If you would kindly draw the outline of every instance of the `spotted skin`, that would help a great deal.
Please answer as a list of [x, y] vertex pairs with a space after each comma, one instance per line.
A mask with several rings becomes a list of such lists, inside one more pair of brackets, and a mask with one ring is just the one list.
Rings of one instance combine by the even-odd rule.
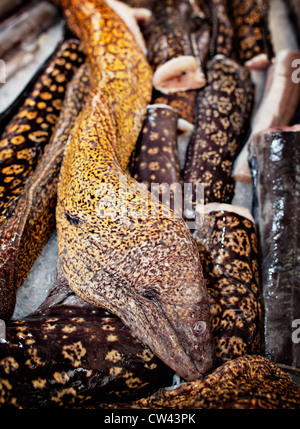
[[[271, 36], [268, 24], [268, 16], [269, 0], [246, 0], [242, 1], [236, 0], [229, 0], [229, 12], [233, 24], [235, 39], [235, 45], [239, 60], [244, 64], [249, 64], [250, 67], [265, 68], [270, 65], [270, 62], [274, 55]], [[256, 64], [251, 62], [255, 57], [258, 61]]]
[[165, 94], [158, 91], [154, 89], [152, 99], [152, 104], [167, 104], [178, 112], [178, 116], [184, 119], [193, 125], [194, 119], [194, 113], [198, 91], [196, 90], [182, 91], [178, 91], [173, 93]]
[[19, 196], [22, 192], [26, 183], [33, 172], [57, 124], [63, 101], [67, 84], [76, 70], [83, 60], [83, 55], [79, 47], [79, 43], [75, 38], [64, 42], [54, 55], [51, 61], [36, 83], [33, 89], [19, 110], [6, 127], [1, 137], [0, 146], [0, 226], [13, 213]]
[[[248, 355], [237, 358], [225, 363], [202, 380], [183, 384], [177, 387], [160, 390], [155, 394], [147, 398], [132, 402], [128, 404], [123, 404], [123, 408], [170, 409], [300, 409], [300, 387], [272, 361], [260, 355]], [[113, 408], [121, 408], [119, 404]], [[102, 408], [108, 408], [103, 403]]]
[[[188, 379], [199, 377], [211, 366], [214, 354], [210, 328], [208, 299], [196, 246], [187, 227], [182, 219], [170, 219], [162, 215], [164, 207], [149, 199], [149, 194], [145, 187], [125, 173], [132, 150], [136, 143], [152, 93], [152, 71], [144, 55], [123, 23], [104, 1], [66, 1], [62, 3], [70, 26], [81, 40], [91, 69], [91, 86], [90, 97], [73, 130], [63, 162], [58, 194], [57, 215], [58, 249], [63, 271], [71, 289], [90, 304], [101, 306], [120, 317], [136, 336], [170, 367]], [[201, 336], [193, 332], [193, 325], [200, 320], [206, 324], [206, 331]], [[120, 198], [114, 206], [110, 193], [113, 189]], [[148, 216], [153, 207], [159, 208], [156, 216]]]
[[219, 54], [208, 63], [207, 70], [208, 82], [206, 86], [198, 95], [195, 116], [195, 127], [188, 146], [184, 170], [184, 183], [193, 183], [193, 201], [195, 205], [195, 185], [199, 183], [204, 186], [204, 203], [213, 202], [230, 202], [233, 195], [233, 182], [231, 177], [232, 165], [246, 133], [252, 106], [253, 96], [253, 87], [248, 70], [234, 61]]
[[55, 216], [56, 199], [58, 178], [63, 155], [71, 129], [78, 115], [88, 91], [88, 70], [85, 63], [76, 72], [68, 86], [56, 129], [45, 149], [38, 165], [26, 185], [17, 202], [15, 212], [3, 225], [0, 234], [0, 285], [1, 289], [0, 302], [0, 318], [7, 320], [12, 315], [14, 308], [16, 291], [26, 278], [32, 265], [56, 227]]
[[[56, 291], [47, 298], [42, 308], [22, 320], [9, 321], [6, 326], [6, 343], [0, 343], [0, 409], [20, 408], [25, 409], [98, 407], [104, 401], [132, 400], [155, 392], [159, 387], [172, 384], [173, 372], [148, 350], [118, 318], [105, 310], [88, 305], [70, 291], [67, 286], [60, 282]], [[54, 304], [53, 300], [55, 295], [59, 303]]]
[[206, 5], [210, 12], [211, 27], [210, 50], [210, 59], [219, 54], [229, 58], [235, 58], [234, 45], [233, 41], [235, 36], [233, 27], [231, 21], [229, 17], [228, 9], [228, 5], [226, 0], [209, 0]]
[[[191, 4], [188, 0], [159, 0], [153, 3], [151, 18], [145, 29], [144, 33], [148, 54], [148, 60], [154, 70], [153, 81], [154, 87], [164, 93], [175, 92], [183, 90], [202, 88], [205, 84], [205, 77], [202, 69], [197, 57], [197, 50], [192, 41], [191, 36], [193, 29], [193, 8]], [[162, 79], [160, 77], [162, 70], [168, 76]], [[174, 60], [183, 60], [179, 63], [174, 63]]]
[[133, 168], [131, 173], [135, 180], [146, 185], [149, 191], [155, 192], [155, 185], [162, 185], [158, 197], [174, 211], [174, 203], [181, 212], [182, 189], [180, 168], [177, 153], [177, 127], [178, 115], [175, 110], [166, 105], [154, 105], [147, 106], [147, 115], [144, 122], [141, 135], [136, 148]]
[[254, 221], [235, 211], [235, 206], [223, 204], [204, 214], [203, 226], [193, 233], [197, 243], [202, 263], [205, 279], [210, 297], [210, 305], [213, 333], [216, 345], [216, 364], [219, 365], [227, 361], [243, 355], [260, 353], [262, 349], [262, 317], [261, 286], [259, 269], [258, 241]]

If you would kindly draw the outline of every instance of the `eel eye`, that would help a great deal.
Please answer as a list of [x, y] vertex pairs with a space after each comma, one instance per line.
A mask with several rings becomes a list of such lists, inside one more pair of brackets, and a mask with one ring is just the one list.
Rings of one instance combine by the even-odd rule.
[[193, 332], [197, 335], [202, 335], [206, 330], [206, 322], [202, 321], [197, 321], [193, 326], [192, 328]]

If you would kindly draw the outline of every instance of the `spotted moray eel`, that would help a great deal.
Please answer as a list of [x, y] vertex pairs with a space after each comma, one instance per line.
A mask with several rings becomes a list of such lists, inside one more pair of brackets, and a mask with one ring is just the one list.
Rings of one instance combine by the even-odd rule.
[[[49, 142], [44, 148], [44, 152], [35, 170], [29, 179], [16, 204], [15, 211], [5, 222], [0, 231], [0, 284], [1, 288], [0, 303], [0, 317], [7, 320], [13, 313], [17, 288], [21, 285], [26, 278], [32, 265], [56, 227], [55, 216], [57, 185], [62, 158], [69, 135], [86, 96], [88, 89], [88, 72], [87, 67], [84, 63], [75, 73], [67, 88], [56, 128]], [[72, 46], [72, 42], [68, 42], [65, 46]]]
[[127, 404], [118, 405], [102, 404], [101, 408], [168, 409], [289, 409], [300, 409], [300, 387], [272, 361], [260, 355], [247, 355], [226, 362], [202, 380], [186, 383], [167, 389], [160, 389], [155, 395]]
[[153, 78], [153, 86], [158, 90], [164, 93], [175, 92], [182, 90], [202, 88], [205, 84], [206, 80], [200, 63], [197, 58], [197, 52], [191, 40], [191, 35], [193, 20], [193, 8], [189, 0], [158, 0], [153, 4], [151, 17], [144, 33], [148, 52], [148, 59], [154, 71]]
[[1, 137], [0, 148], [0, 226], [4, 223], [14, 211], [17, 200], [30, 176], [33, 172], [56, 126], [64, 97], [66, 85], [70, 80], [74, 72], [83, 61], [83, 55], [80, 50], [78, 39], [64, 41], [52, 58], [22, 106], [5, 128]]
[[162, 104], [147, 105], [147, 115], [143, 125], [141, 136], [137, 144], [135, 151], [135, 157], [131, 173], [135, 180], [146, 185], [148, 190], [156, 194], [159, 199], [174, 210], [174, 203], [181, 213], [182, 209], [182, 182], [177, 150], [177, 129], [178, 115], [176, 111], [168, 105]]
[[6, 325], [6, 343], [0, 343], [0, 409], [20, 408], [24, 409], [63, 408], [76, 408], [97, 407], [105, 401], [118, 402], [124, 400], [133, 400], [154, 393], [158, 388], [172, 384], [173, 372], [146, 348], [117, 317], [101, 308], [91, 306], [80, 299], [70, 290], [58, 267], [56, 281], [47, 298], [40, 308], [22, 320], [9, 320]]
[[[91, 85], [90, 98], [75, 125], [64, 157], [58, 193], [57, 216], [58, 250], [64, 274], [71, 289], [89, 303], [103, 307], [120, 317], [139, 339], [167, 364], [185, 379], [198, 378], [211, 367], [214, 356], [214, 348], [210, 326], [209, 304], [197, 248], [187, 227], [182, 219], [164, 217], [164, 207], [149, 199], [150, 195], [144, 187], [124, 172], [138, 137], [152, 93], [152, 71], [144, 55], [135, 42], [130, 32], [115, 12], [103, 1], [90, 1], [86, 2], [63, 0], [62, 4], [69, 26], [81, 40], [91, 71]], [[114, 205], [111, 191], [120, 197], [118, 204]], [[157, 216], [148, 215], [157, 206]]]
[[274, 55], [271, 36], [268, 23], [268, 16], [269, 0], [245, 0], [241, 1], [237, 0], [231, 0], [228, 2], [229, 6], [229, 13], [233, 24], [235, 39], [235, 46], [239, 61], [252, 69], [262, 70], [268, 67]]
[[203, 206], [203, 225], [193, 235], [197, 243], [202, 263], [204, 275], [210, 297], [210, 305], [213, 331], [216, 347], [216, 364], [219, 365], [227, 361], [243, 355], [261, 353], [263, 349], [261, 282], [260, 273], [259, 244], [257, 238], [256, 226], [253, 218], [248, 209], [227, 204], [210, 203]]
[[213, 202], [230, 202], [232, 198], [233, 188], [231, 173], [233, 162], [242, 143], [247, 129], [253, 100], [253, 88], [249, 72], [246, 68], [240, 65], [233, 60], [222, 55], [216, 55], [207, 65], [208, 84], [198, 94], [195, 116], [195, 127], [188, 146], [187, 151], [183, 177], [184, 183], [193, 183], [193, 200], [195, 204], [195, 185], [199, 183], [204, 186], [204, 203]]

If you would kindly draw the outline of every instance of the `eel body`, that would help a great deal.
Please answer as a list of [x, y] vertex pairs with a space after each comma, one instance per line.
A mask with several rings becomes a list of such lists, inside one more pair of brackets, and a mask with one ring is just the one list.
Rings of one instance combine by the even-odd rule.
[[161, 389], [155, 394], [147, 398], [136, 401], [128, 405], [124, 403], [124, 408], [165, 409], [284, 409], [300, 409], [300, 387], [272, 361], [260, 355], [247, 356], [237, 358], [225, 363], [202, 380], [183, 384], [173, 388]]
[[[182, 219], [165, 217], [163, 213], [165, 206], [148, 199], [150, 195], [145, 186], [137, 182], [124, 172], [138, 137], [152, 93], [152, 71], [144, 55], [124, 23], [105, 1], [90, 1], [86, 2], [63, 0], [62, 4], [70, 27], [81, 40], [91, 69], [91, 85], [90, 98], [74, 127], [63, 162], [58, 193], [57, 216], [58, 251], [64, 273], [71, 289], [89, 303], [103, 307], [120, 317], [139, 339], [167, 364], [185, 379], [198, 378], [211, 367], [214, 356], [214, 347], [211, 333], [208, 297], [197, 249], [189, 230]], [[158, 210], [155, 217], [152, 210], [155, 206]]]
[[210, 304], [213, 332], [216, 345], [216, 363], [219, 365], [227, 361], [244, 355], [262, 353], [263, 347], [261, 285], [258, 246], [255, 223], [249, 210], [229, 204], [210, 203], [203, 207], [203, 226], [193, 233], [197, 243], [202, 263], [204, 275], [210, 297]]
[[264, 319], [265, 352], [267, 357], [276, 362], [299, 370], [300, 364], [299, 333], [297, 338], [297, 325], [299, 321], [300, 291], [299, 244], [300, 225], [299, 220], [299, 173], [300, 153], [299, 149], [300, 133], [299, 126], [266, 130], [256, 135], [250, 143], [250, 163], [254, 186], [254, 211], [259, 230], [262, 259], [261, 269], [262, 273], [262, 287], [265, 312]]
[[148, 59], [154, 71], [153, 78], [153, 86], [160, 91], [164, 93], [175, 92], [184, 90], [201, 88], [205, 85], [206, 81], [204, 73], [201, 65], [197, 58], [197, 51], [193, 45], [191, 38], [193, 8], [190, 2], [186, 0], [158, 0], [153, 4], [151, 17], [145, 31], [146, 44], [148, 52]]
[[253, 137], [256, 134], [272, 127], [285, 126], [291, 125], [300, 102], [300, 88], [299, 83], [293, 81], [293, 73], [295, 70], [292, 66], [295, 60], [300, 59], [300, 51], [287, 49], [279, 52], [276, 56], [276, 61], [272, 68], [268, 73], [265, 87], [265, 91], [256, 111], [251, 120], [251, 132], [247, 141], [235, 161], [232, 174], [236, 181], [252, 183], [252, 176], [250, 171], [248, 158], [249, 154], [249, 145]]
[[13, 313], [17, 288], [21, 285], [27, 276], [32, 265], [55, 229], [56, 225], [55, 218], [55, 212], [58, 180], [61, 163], [68, 138], [86, 96], [88, 88], [88, 72], [87, 67], [84, 63], [75, 74], [69, 84], [61, 110], [57, 126], [49, 142], [45, 147], [44, 152], [36, 168], [19, 197], [14, 213], [9, 217], [1, 228], [0, 237], [1, 248], [0, 255], [1, 266], [0, 271], [0, 284], [1, 288], [0, 303], [0, 317], [7, 320]]
[[208, 8], [210, 14], [211, 26], [210, 51], [209, 54], [211, 59], [220, 54], [226, 57], [234, 59], [235, 55], [234, 50], [234, 32], [232, 24], [229, 18], [228, 7], [226, 0], [214, 0], [207, 2]]
[[269, 66], [274, 54], [271, 36], [269, 28], [268, 18], [269, 0], [246, 0], [242, 1], [236, 0], [231, 0], [229, 3], [229, 11], [233, 25], [236, 50], [240, 61], [251, 69], [258, 69], [263, 70]]
[[182, 214], [182, 187], [180, 169], [177, 151], [177, 129], [178, 115], [176, 111], [167, 105], [154, 104], [147, 106], [147, 115], [143, 125], [141, 136], [137, 144], [132, 172], [134, 179], [141, 183], [144, 183], [149, 191], [154, 194], [165, 204], [177, 212], [180, 217]]
[[105, 401], [114, 402], [136, 399], [153, 393], [162, 386], [172, 384], [173, 372], [156, 357], [150, 350], [143, 346], [127, 327], [115, 316], [103, 309], [91, 306], [72, 293], [57, 266], [56, 281], [47, 298], [40, 308], [22, 320], [8, 321], [6, 325], [6, 342], [0, 342], [0, 409], [20, 408], [25, 409], [44, 409], [97, 407]]
[[195, 116], [195, 126], [187, 150], [183, 176], [184, 183], [193, 183], [193, 202], [195, 202], [195, 185], [201, 183], [204, 187], [204, 204], [211, 202], [231, 202], [233, 187], [231, 176], [232, 165], [246, 133], [252, 106], [253, 94], [253, 87], [248, 70], [231, 59], [218, 54], [207, 65], [207, 73], [208, 83], [198, 94]]
[[37, 81], [32, 90], [18, 111], [6, 126], [1, 136], [0, 147], [0, 225], [4, 224], [7, 219], [13, 214], [18, 198], [22, 192], [26, 183], [33, 172], [43, 152], [45, 146], [49, 141], [57, 124], [66, 90], [66, 85], [72, 77], [75, 71], [83, 61], [83, 54], [80, 50], [78, 40], [71, 39], [62, 43]]

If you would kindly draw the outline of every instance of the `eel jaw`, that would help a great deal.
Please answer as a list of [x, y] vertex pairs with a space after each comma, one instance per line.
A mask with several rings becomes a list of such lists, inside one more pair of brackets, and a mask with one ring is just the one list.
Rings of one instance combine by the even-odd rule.
[[[146, 298], [142, 296], [138, 296], [130, 298], [128, 303], [131, 308], [130, 312], [126, 314], [118, 314], [124, 323], [131, 329], [136, 337], [167, 365], [186, 381], [190, 381], [203, 378], [203, 375], [212, 367], [215, 356], [215, 350], [212, 341], [209, 317], [207, 322], [206, 313], [201, 321], [196, 317], [188, 323], [182, 323], [176, 311], [176, 305], [171, 304], [163, 305], [158, 301], [152, 298]], [[186, 313], [190, 313], [190, 309], [186, 307]], [[182, 306], [179, 313], [185, 310]], [[196, 310], [199, 316], [199, 306]]]
[[206, 82], [206, 79], [204, 74], [197, 63], [195, 57], [187, 55], [171, 59], [157, 68], [153, 75], [153, 86], [160, 91], [167, 94], [172, 92], [183, 91], [191, 89], [199, 89], [205, 86]]

